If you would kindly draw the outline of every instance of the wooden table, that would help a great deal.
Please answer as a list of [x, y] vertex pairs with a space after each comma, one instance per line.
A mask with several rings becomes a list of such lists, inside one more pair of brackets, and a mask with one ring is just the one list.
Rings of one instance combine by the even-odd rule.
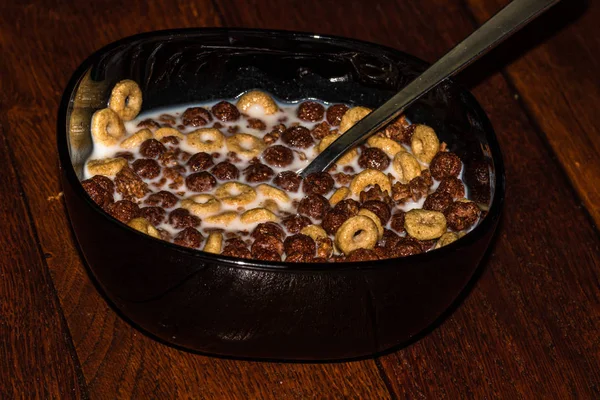
[[565, 1], [458, 78], [472, 90], [492, 120], [504, 153], [507, 171], [507, 192], [504, 216], [480, 281], [462, 304], [442, 325], [411, 346], [383, 356], [354, 362], [289, 364], [227, 360], [189, 354], [155, 342], [122, 321], [99, 295], [85, 271], [67, 220], [58, 179], [55, 130], [58, 101], [70, 75], [87, 54], [115, 40], [139, 32], [178, 27], [235, 26], [303, 30], [353, 37], [388, 45], [432, 62], [498, 10], [507, 0], [381, 0], [336, 2], [310, 0], [283, 2], [274, 0], [98, 1], [52, 0], [2, 2], [0, 13], [0, 398], [277, 398], [537, 398], [600, 398], [600, 151], [600, 2]]

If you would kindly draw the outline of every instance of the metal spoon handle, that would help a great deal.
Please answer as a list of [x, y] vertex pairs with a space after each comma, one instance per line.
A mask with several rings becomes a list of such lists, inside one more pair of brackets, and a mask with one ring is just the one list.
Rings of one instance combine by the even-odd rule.
[[307, 166], [299, 173], [304, 177], [311, 173], [325, 171], [342, 155], [351, 148], [365, 140], [399, 115], [416, 100], [448, 77], [454, 75], [485, 54], [560, 0], [514, 0], [486, 22], [478, 29], [456, 46], [388, 101], [364, 118], [342, 135], [322, 152]]

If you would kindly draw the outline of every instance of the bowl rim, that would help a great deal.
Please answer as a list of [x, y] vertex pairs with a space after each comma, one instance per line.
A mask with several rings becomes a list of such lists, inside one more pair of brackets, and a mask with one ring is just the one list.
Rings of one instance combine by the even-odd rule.
[[[201, 268], [204, 263], [216, 263], [227, 267], [253, 270], [294, 272], [298, 273], [311, 272], [329, 273], [338, 271], [398, 268], [403, 264], [407, 267], [414, 261], [420, 264], [434, 258], [442, 259], [446, 255], [468, 246], [495, 228], [503, 207], [505, 192], [505, 171], [503, 158], [495, 132], [487, 115], [470, 91], [450, 78], [444, 82], [459, 89], [465, 103], [476, 111], [486, 137], [494, 167], [494, 194], [487, 214], [479, 224], [463, 237], [450, 244], [434, 250], [410, 256], [373, 261], [364, 261], [332, 263], [291, 263], [250, 259], [244, 259], [205, 252], [199, 249], [192, 249], [146, 235], [115, 219], [94, 202], [84, 189], [74, 170], [67, 141], [68, 127], [67, 115], [73, 91], [88, 69], [107, 52], [120, 46], [141, 40], [154, 39], [162, 36], [166, 39], [195, 36], [233, 35], [262, 36], [327, 43], [354, 47], [362, 51], [383, 51], [425, 66], [430, 64], [414, 56], [387, 46], [352, 38], [298, 31], [242, 28], [184, 28], [152, 31], [125, 37], [104, 46], [97, 50], [80, 64], [72, 74], [63, 92], [59, 106], [57, 120], [57, 147], [61, 171], [77, 196], [103, 217], [115, 224], [118, 228], [127, 230], [134, 234], [144, 238], [150, 244], [197, 258]], [[254, 46], [247, 49], [268, 49]]]

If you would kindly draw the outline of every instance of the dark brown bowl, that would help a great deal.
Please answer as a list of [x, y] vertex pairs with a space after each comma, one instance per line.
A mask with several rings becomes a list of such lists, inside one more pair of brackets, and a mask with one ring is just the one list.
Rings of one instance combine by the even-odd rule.
[[[406, 113], [411, 121], [430, 125], [465, 163], [465, 182], [473, 200], [490, 206], [486, 217], [469, 234], [448, 246], [424, 254], [375, 262], [327, 264], [296, 264], [237, 259], [189, 249], [143, 235], [112, 218], [90, 199], [80, 184], [83, 163], [92, 150], [89, 122], [93, 111], [105, 107], [113, 85], [124, 78], [138, 81], [144, 94], [144, 110], [163, 106], [233, 97], [248, 89], [261, 88], [284, 100], [311, 98], [377, 107], [427, 67], [424, 62], [393, 49], [354, 40], [301, 33], [231, 29], [196, 29], [148, 33], [127, 38], [101, 49], [84, 62], [74, 74], [64, 94], [58, 117], [58, 145], [65, 198], [72, 226], [91, 273], [110, 302], [138, 327], [166, 342], [192, 350], [223, 356], [297, 360], [343, 359], [370, 355], [407, 342], [441, 315], [460, 294], [478, 266], [496, 227], [504, 198], [504, 171], [500, 150], [488, 118], [469, 92], [449, 80], [413, 105]], [[476, 178], [483, 173], [490, 176], [488, 183]]]

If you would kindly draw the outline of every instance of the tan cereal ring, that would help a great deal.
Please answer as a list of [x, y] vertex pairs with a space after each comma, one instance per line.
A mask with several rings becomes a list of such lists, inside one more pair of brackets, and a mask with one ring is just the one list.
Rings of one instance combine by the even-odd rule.
[[[346, 165], [352, 162], [358, 155], [358, 151], [354, 148], [349, 150], [336, 161], [337, 164], [342, 165]], [[324, 150], [336, 140], [340, 135], [327, 135], [321, 139], [317, 146], [317, 150], [320, 154]]]
[[158, 140], [159, 140], [165, 137], [172, 136], [176, 137], [179, 139], [183, 139], [184, 135], [178, 130], [174, 128], [170, 127], [162, 127], [160, 128], [154, 132], [154, 138]]
[[378, 148], [385, 152], [389, 156], [393, 158], [395, 156], [400, 152], [406, 152], [405, 148], [397, 142], [391, 139], [383, 137], [376, 136], [372, 136], [367, 140], [367, 144], [371, 147]]
[[213, 215], [217, 213], [221, 210], [221, 202], [213, 196], [209, 194], [198, 194], [186, 199], [182, 200], [181, 207], [186, 209], [193, 214], [197, 216], [203, 217], [209, 215]]
[[238, 213], [234, 211], [227, 211], [222, 213], [207, 217], [204, 220], [207, 224], [218, 225], [225, 227], [229, 226], [232, 223], [238, 218]]
[[128, 163], [126, 159], [118, 157], [119, 158], [108, 158], [88, 161], [87, 166], [88, 170], [91, 175], [103, 175], [109, 177], [114, 176], [124, 167], [128, 165]]
[[338, 249], [347, 255], [354, 250], [361, 248], [369, 249], [373, 249], [378, 239], [378, 233], [376, 224], [372, 219], [363, 215], [357, 215], [346, 220], [337, 231], [335, 235], [335, 243]]
[[255, 136], [249, 134], [243, 133], [239, 133], [225, 139], [228, 150], [234, 152], [238, 155], [243, 157], [250, 158], [256, 157], [263, 151], [266, 146], [262, 140]]
[[350, 188], [351, 192], [355, 195], [359, 195], [363, 190], [369, 186], [374, 185], [379, 185], [380, 189], [388, 192], [388, 194], [391, 194], [391, 184], [389, 178], [382, 172], [378, 170], [374, 169], [365, 169], [360, 173], [355, 176], [352, 180], [350, 184]]
[[113, 88], [109, 102], [109, 107], [118, 114], [123, 121], [129, 121], [135, 118], [140, 112], [142, 104], [142, 92], [137, 83], [131, 80], [124, 80], [117, 83]]
[[393, 169], [397, 172], [399, 181], [402, 183], [406, 184], [416, 177], [421, 175], [421, 166], [417, 159], [411, 154], [407, 152], [401, 152], [397, 153], [393, 160]]
[[223, 239], [223, 235], [219, 232], [211, 232], [208, 237], [204, 247], [203, 251], [215, 254], [220, 254], [222, 247]]
[[155, 238], [160, 238], [160, 235], [157, 229], [145, 218], [139, 217], [140, 218], [135, 218], [129, 221], [127, 225], [138, 231], [148, 235]]
[[240, 97], [237, 103], [237, 106], [239, 110], [246, 113], [250, 108], [257, 105], [261, 106], [266, 116], [276, 113], [278, 111], [278, 107], [272, 97], [265, 93], [257, 90], [253, 90], [246, 93]]
[[440, 145], [439, 140], [434, 130], [429, 126], [418, 124], [415, 129], [411, 141], [411, 147], [413, 154], [418, 160], [429, 164], [439, 150]]
[[248, 224], [260, 222], [277, 221], [277, 218], [275, 214], [269, 210], [265, 208], [255, 208], [245, 211], [240, 217], [240, 221], [243, 223]]
[[142, 129], [132, 135], [121, 142], [120, 147], [127, 149], [133, 149], [138, 147], [146, 140], [152, 138], [152, 132], [148, 129]]
[[339, 202], [345, 199], [351, 193], [349, 188], [347, 187], [340, 187], [333, 193], [329, 199], [330, 204], [332, 207], [336, 205]]
[[319, 238], [326, 238], [329, 236], [326, 232], [321, 226], [312, 224], [314, 225], [309, 225], [303, 228], [300, 232], [302, 234], [306, 235], [310, 237], [315, 241]]
[[270, 199], [278, 201], [282, 203], [287, 203], [290, 201], [289, 197], [285, 191], [279, 189], [267, 184], [260, 184], [256, 187], [256, 191], [258, 194]]
[[382, 226], [380, 218], [374, 213], [372, 211], [363, 208], [359, 210], [358, 215], [363, 215], [367, 217], [372, 219], [375, 224], [376, 224], [378, 233], [378, 238], [381, 239], [383, 235], [384, 231], [384, 227]]
[[408, 234], [418, 240], [431, 240], [440, 238], [447, 230], [446, 219], [443, 213], [434, 211], [419, 209], [412, 209], [405, 214], [405, 220], [404, 225]]
[[457, 233], [453, 232], [446, 232], [439, 238], [434, 248], [435, 249], [448, 245], [454, 242], [459, 239], [459, 235]]
[[224, 136], [217, 128], [200, 128], [189, 133], [186, 137], [187, 144], [201, 152], [213, 153], [221, 150], [224, 144]]
[[259, 207], [267, 209], [272, 212], [275, 213], [277, 213], [279, 211], [279, 207], [276, 201], [275, 201], [271, 199], [266, 199], [259, 204]]
[[125, 134], [126, 130], [122, 121], [119, 117], [118, 114], [109, 108], [105, 108], [97, 111], [93, 114], [91, 122], [91, 132], [95, 142], [108, 146], [116, 145]]
[[257, 195], [255, 189], [248, 185], [240, 182], [226, 182], [218, 187], [215, 193], [215, 195], [223, 204], [235, 206], [244, 206], [250, 204], [255, 200]]
[[346, 132], [348, 130], [359, 121], [369, 114], [372, 110], [365, 107], [358, 106], [348, 109], [341, 119], [340, 125], [339, 132], [342, 133]]

